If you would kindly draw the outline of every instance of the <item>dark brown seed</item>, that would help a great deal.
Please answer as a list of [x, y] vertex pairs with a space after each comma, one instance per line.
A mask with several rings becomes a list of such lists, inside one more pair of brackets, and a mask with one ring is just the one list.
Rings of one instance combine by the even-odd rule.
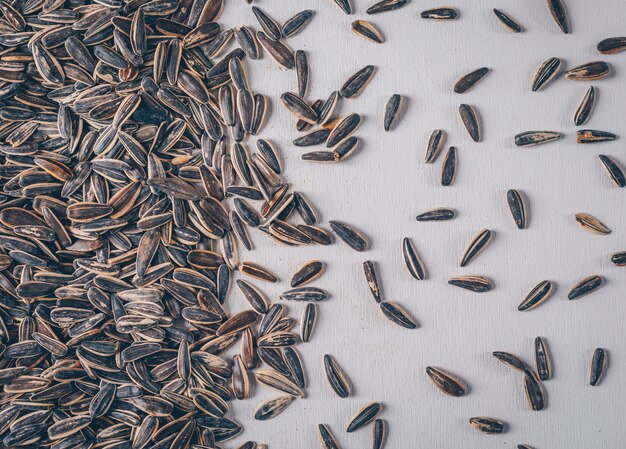
[[464, 267], [477, 257], [491, 241], [493, 237], [493, 231], [486, 229], [484, 229], [477, 234], [470, 242], [466, 248], [461, 259], [460, 266]]
[[313, 331], [315, 327], [317, 319], [317, 307], [315, 303], [308, 303], [304, 310], [301, 322], [301, 338], [303, 342], [309, 342], [312, 336]]
[[438, 388], [444, 393], [451, 396], [458, 397], [465, 395], [467, 392], [467, 388], [464, 383], [454, 376], [438, 368], [428, 366], [426, 368], [426, 372], [437, 388]]
[[531, 371], [526, 371], [524, 374], [524, 389], [527, 400], [530, 407], [532, 411], [538, 411], [542, 410], [545, 406], [545, 395], [542, 386], [540, 382]]
[[456, 213], [453, 209], [445, 208], [439, 208], [424, 212], [416, 216], [416, 220], [421, 222], [432, 221], [446, 221], [451, 220], [456, 217]]
[[564, 34], [568, 34], [570, 31], [569, 22], [566, 9], [562, 0], [547, 0], [548, 8], [555, 22]]
[[493, 418], [481, 417], [474, 417], [469, 419], [470, 426], [475, 429], [483, 433], [490, 434], [499, 434], [504, 433], [507, 429], [507, 425], [503, 422]]
[[450, 186], [454, 181], [456, 177], [457, 167], [457, 151], [456, 147], [451, 146], [449, 149], [443, 162], [441, 172], [441, 186]]
[[576, 110], [574, 117], [574, 122], [576, 126], [581, 126], [587, 121], [590, 116], [593, 109], [595, 103], [596, 93], [594, 86], [590, 86], [580, 103]]
[[372, 449], [383, 449], [386, 437], [387, 429], [387, 424], [385, 420], [381, 419], [376, 419], [372, 427]]
[[449, 20], [453, 20], [457, 18], [458, 14], [457, 10], [453, 8], [435, 8], [437, 9], [432, 9], [421, 12], [421, 17], [424, 19]]
[[491, 354], [503, 363], [521, 372], [525, 372], [531, 369], [520, 359], [516, 356], [512, 354], [505, 352], [500, 351], [496, 351]]
[[560, 139], [562, 136], [559, 132], [551, 131], [528, 131], [515, 135], [515, 144], [520, 147], [533, 146], [550, 142]]
[[308, 60], [306, 52], [301, 50], [297, 50], [295, 54], [295, 65], [297, 77], [298, 87], [298, 93], [300, 97], [304, 97], [306, 95], [307, 89], [309, 82], [309, 67]]
[[277, 416], [285, 410], [291, 403], [295, 398], [290, 395], [288, 396], [284, 396], [264, 402], [255, 410], [254, 417], [257, 420], [266, 420], [271, 419]]
[[622, 188], [626, 186], [626, 176], [622, 168], [615, 159], [607, 155], [598, 155], [599, 158], [604, 168], [607, 175], [612, 182], [617, 186]]
[[352, 8], [350, 0], [334, 0], [337, 6], [346, 14], [352, 14]]
[[493, 287], [492, 281], [487, 278], [483, 276], [462, 276], [458, 277], [452, 277], [448, 279], [448, 283], [451, 285], [475, 292], [485, 292], [490, 291]]
[[374, 262], [368, 260], [368, 261], [363, 262], [363, 268], [366, 280], [369, 288], [377, 303], [382, 302], [382, 292], [376, 271]]
[[392, 302], [381, 302], [379, 306], [382, 312], [389, 320], [398, 325], [410, 329], [414, 329], [418, 326], [416, 321], [399, 305]]
[[489, 69], [487, 67], [483, 67], [476, 70], [465, 75], [460, 79], [457, 82], [454, 87], [454, 92], [460, 94], [465, 92], [469, 90], [486, 75], [489, 73]]
[[535, 75], [534, 79], [532, 83], [532, 91], [537, 91], [541, 89], [546, 85], [553, 79], [558, 75], [561, 65], [561, 59], [554, 57], [552, 57], [543, 62], [537, 71]]
[[298, 13], [291, 18], [287, 20], [284, 24], [282, 28], [282, 34], [286, 37], [290, 37], [298, 33], [310, 22], [314, 15], [314, 11], [310, 10], [305, 10]]
[[369, 65], [364, 67], [357, 72], [353, 75], [344, 83], [339, 92], [343, 98], [351, 98], [359, 95], [363, 90], [370, 80], [373, 75], [375, 71], [375, 66]]
[[530, 290], [522, 302], [518, 307], [518, 311], [525, 311], [530, 310], [540, 305], [550, 297], [553, 290], [553, 284], [549, 281], [546, 280], [542, 281]]
[[244, 280], [239, 279], [235, 282], [247, 300], [256, 312], [263, 314], [267, 313], [268, 307], [267, 300], [260, 290], [248, 282]]
[[494, 8], [493, 11], [496, 16], [501, 23], [510, 31], [514, 33], [518, 33], [522, 32], [522, 27], [511, 17], [500, 10]]
[[242, 262], [238, 267], [241, 272], [248, 275], [267, 282], [274, 283], [278, 281], [277, 277], [267, 269], [257, 264], [250, 262]]
[[607, 235], [611, 233], [611, 230], [596, 218], [590, 214], [584, 213], [576, 213], [575, 218], [576, 222], [585, 230], [592, 233], [600, 235]]
[[288, 92], [281, 95], [281, 99], [284, 106], [297, 117], [302, 120], [308, 123], [315, 124], [317, 120], [317, 115], [309, 105], [299, 96], [293, 93]]
[[426, 151], [425, 162], [430, 163], [434, 162], [437, 158], [440, 152], [443, 147], [445, 141], [446, 135], [445, 131], [438, 129], [433, 131], [430, 137]]
[[318, 424], [318, 435], [320, 440], [320, 444], [322, 449], [341, 449], [330, 429], [327, 425], [323, 424]]
[[339, 397], [344, 398], [350, 396], [351, 387], [349, 382], [342, 369], [336, 362], [333, 357], [326, 353], [323, 358], [325, 371], [327, 380], [332, 389]]
[[357, 20], [351, 23], [352, 29], [354, 33], [363, 37], [366, 39], [379, 44], [384, 42], [384, 37], [380, 31], [371, 23], [367, 21], [363, 20]]
[[368, 8], [366, 11], [367, 14], [376, 14], [395, 10], [403, 7], [408, 4], [409, 0], [381, 0]]
[[365, 406], [357, 412], [355, 416], [351, 419], [347, 427], [347, 432], [353, 432], [363, 427], [373, 421], [382, 409], [382, 404], [374, 402]]
[[481, 130], [480, 123], [478, 115], [476, 111], [471, 105], [461, 104], [459, 108], [459, 113], [461, 120], [467, 131], [470, 136], [474, 142], [479, 142], [481, 138]]
[[611, 262], [617, 266], [626, 266], [626, 251], [622, 252], [620, 252], [614, 253], [611, 257]]
[[601, 53], [606, 54], [614, 54], [626, 50], [626, 37], [613, 37], [602, 40], [598, 43], [597, 48]]
[[606, 351], [601, 348], [596, 348], [593, 353], [590, 366], [590, 385], [595, 386], [599, 385], [605, 375], [606, 368], [608, 356]]
[[579, 281], [572, 287], [568, 293], [568, 299], [573, 300], [577, 299], [594, 291], [601, 287], [603, 283], [603, 278], [597, 275], [593, 275]]
[[384, 112], [383, 124], [385, 131], [390, 131], [394, 125], [400, 114], [404, 99], [401, 95], [395, 94], [390, 97], [391, 98], [387, 101]]
[[278, 40], [282, 37], [282, 32], [280, 27], [277, 22], [261, 9], [253, 5], [252, 10], [257, 20], [265, 32], [273, 39]]
[[328, 298], [328, 294], [323, 290], [319, 288], [315, 287], [296, 287], [281, 294], [280, 298], [284, 300], [305, 301], [315, 301], [315, 302], [324, 300]]
[[327, 141], [331, 131], [325, 128], [321, 128], [311, 132], [303, 136], [296, 138], [292, 143], [296, 146], [301, 147], [305, 147], [319, 145]]
[[549, 380], [552, 376], [552, 364], [549, 352], [545, 340], [541, 337], [535, 337], [535, 361], [537, 373], [540, 380], [543, 381]]
[[592, 130], [587, 129], [583, 130], [577, 130], [577, 143], [583, 144], [603, 142], [616, 140], [617, 136], [614, 134], [606, 131]]
[[295, 66], [295, 58], [292, 50], [280, 41], [270, 38], [263, 32], [258, 32], [257, 37], [259, 41], [264, 48], [278, 64], [288, 69], [293, 69]]
[[349, 115], [342, 119], [337, 124], [330, 133], [326, 142], [326, 148], [333, 148], [346, 139], [354, 132], [359, 125], [361, 121], [361, 115], [354, 113]]
[[366, 251], [369, 247], [369, 242], [361, 233], [351, 226], [345, 223], [335, 220], [330, 220], [329, 224], [336, 235], [349, 246], [356, 251]]
[[595, 80], [604, 78], [608, 76], [610, 72], [609, 66], [606, 62], [598, 61], [587, 63], [569, 70], [565, 74], [566, 79], [586, 81], [587, 80]]
[[322, 273], [324, 269], [324, 265], [321, 261], [314, 260], [307, 263], [294, 274], [289, 285], [293, 288], [301, 286], [306, 284], [318, 278]]
[[427, 274], [424, 266], [410, 239], [407, 237], [403, 239], [403, 255], [405, 264], [409, 272], [415, 279], [419, 280], [423, 280], [426, 278]]
[[507, 202], [513, 219], [518, 229], [525, 229], [527, 226], [527, 210], [525, 202], [525, 198], [523, 194], [516, 190], [508, 190], [507, 193]]
[[297, 385], [285, 376], [278, 372], [270, 370], [260, 370], [255, 373], [256, 381], [275, 389], [299, 398], [304, 398], [304, 391]]

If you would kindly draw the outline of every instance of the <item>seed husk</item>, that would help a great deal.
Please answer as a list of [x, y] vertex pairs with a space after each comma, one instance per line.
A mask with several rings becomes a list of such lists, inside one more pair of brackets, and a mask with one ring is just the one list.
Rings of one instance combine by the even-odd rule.
[[379, 305], [382, 312], [390, 321], [402, 327], [409, 329], [415, 329], [418, 325], [414, 318], [413, 318], [399, 305], [395, 303], [391, 302], [381, 302]]
[[259, 42], [278, 64], [288, 69], [293, 69], [295, 66], [295, 59], [294, 52], [282, 42], [271, 38], [263, 32], [259, 31], [257, 37]]
[[464, 267], [477, 257], [485, 248], [491, 241], [493, 237], [493, 232], [488, 229], [483, 229], [472, 239], [466, 248], [461, 259], [460, 266]]
[[531, 310], [541, 304], [548, 299], [553, 291], [553, 283], [547, 280], [544, 280], [539, 283], [529, 291], [522, 302], [518, 307], [518, 311], [524, 311]]
[[344, 83], [339, 92], [343, 98], [351, 98], [359, 95], [364, 89], [372, 77], [375, 71], [375, 67], [372, 65], [367, 65], [358, 71], [353, 75]]
[[265, 32], [273, 39], [278, 40], [282, 37], [282, 33], [281, 28], [276, 21], [263, 10], [253, 5], [252, 10], [257, 20]]
[[327, 292], [319, 288], [315, 287], [306, 286], [304, 287], [297, 287], [287, 291], [281, 294], [280, 298], [284, 300], [303, 301], [322, 301], [328, 298]]
[[340, 447], [336, 440], [334, 436], [331, 432], [329, 426], [322, 424], [318, 424], [318, 435], [320, 440], [320, 444], [322, 449], [340, 449]]
[[330, 220], [329, 224], [336, 235], [350, 247], [356, 251], [362, 252], [369, 248], [369, 243], [365, 236], [353, 227], [343, 222], [335, 220]]
[[408, 0], [381, 0], [368, 8], [366, 11], [367, 14], [377, 14], [398, 9], [403, 7], [408, 4]]
[[284, 396], [267, 401], [258, 406], [254, 414], [254, 418], [257, 420], [266, 420], [271, 419], [277, 416], [285, 410], [291, 403], [294, 399], [294, 396], [288, 395], [290, 396]]
[[614, 253], [611, 257], [611, 262], [617, 266], [626, 266], [626, 251], [622, 251], [624, 252], [618, 252]]
[[267, 313], [268, 307], [267, 300], [263, 294], [260, 290], [250, 283], [241, 279], [239, 279], [235, 282], [247, 300], [256, 312], [263, 314]]
[[278, 281], [278, 278], [270, 271], [266, 268], [258, 264], [251, 262], [242, 262], [238, 267], [241, 272], [257, 279], [265, 281], [265, 282], [274, 283]]
[[587, 213], [576, 213], [575, 218], [576, 222], [585, 230], [591, 233], [602, 235], [607, 235], [611, 233], [611, 230], [599, 220], [595, 217]]
[[368, 40], [379, 44], [384, 42], [384, 37], [378, 28], [377, 28], [371, 23], [367, 21], [363, 20], [355, 20], [351, 25], [353, 32], [358, 35], [363, 37]]
[[607, 155], [600, 155], [598, 156], [607, 175], [610, 180], [618, 187], [622, 188], [626, 186], [626, 175], [620, 165], [616, 160], [611, 157]]
[[519, 33], [523, 31], [522, 28], [512, 17], [498, 9], [493, 8], [493, 12], [501, 23], [510, 31], [514, 33]]
[[452, 8], [445, 7], [443, 8], [437, 8], [423, 11], [421, 14], [421, 18], [425, 19], [446, 20], [453, 20], [458, 17], [458, 13], [456, 9]]
[[395, 94], [390, 97], [385, 106], [383, 121], [383, 126], [386, 132], [390, 131], [392, 127], [394, 127], [396, 122], [399, 117], [404, 100], [402, 96], [398, 94]]
[[597, 48], [602, 54], [613, 54], [621, 52], [626, 50], [626, 37], [613, 37], [604, 39], [598, 43]]
[[326, 148], [332, 148], [336, 146], [340, 143], [347, 139], [356, 129], [359, 125], [361, 121], [361, 117], [359, 114], [353, 113], [340, 120], [330, 133], [326, 142]]
[[315, 124], [317, 120], [317, 115], [313, 109], [308, 105], [304, 99], [299, 96], [291, 92], [287, 92], [281, 95], [281, 99], [284, 106], [298, 118], [308, 123]]
[[411, 241], [407, 236], [403, 240], [403, 256], [405, 264], [409, 272], [415, 279], [420, 280], [424, 280], [427, 276], [425, 268], [420, 258]]
[[476, 430], [488, 434], [499, 434], [504, 433], [507, 429], [507, 425], [502, 421], [493, 418], [483, 417], [471, 417], [469, 421], [470, 426]]
[[593, 353], [590, 365], [590, 373], [589, 382], [591, 386], [596, 386], [600, 384], [605, 374], [608, 356], [606, 350], [600, 348], [596, 348]]
[[464, 383], [456, 377], [445, 371], [436, 367], [428, 366], [426, 368], [426, 372], [437, 388], [449, 396], [460, 397], [467, 393], [467, 388]]
[[457, 82], [454, 87], [454, 92], [460, 94], [468, 91], [477, 83], [481, 80], [488, 74], [490, 70], [486, 67], [482, 67], [467, 74], [460, 78]]
[[603, 283], [603, 278], [597, 275], [593, 275], [583, 279], [578, 282], [572, 287], [568, 293], [568, 299], [573, 300], [577, 299], [594, 291], [601, 287]]
[[527, 401], [532, 411], [538, 411], [542, 410], [545, 406], [545, 395], [542, 386], [540, 382], [531, 371], [526, 371], [524, 374], [524, 390]]
[[533, 146], [550, 142], [560, 139], [562, 136], [559, 132], [553, 131], [528, 131], [517, 134], [515, 137], [515, 144], [520, 147]]
[[382, 405], [376, 402], [372, 402], [361, 409], [356, 413], [350, 421], [347, 427], [347, 432], [353, 432], [365, 426], [374, 420], [379, 413], [382, 409]]
[[477, 113], [474, 107], [466, 104], [461, 104], [459, 107], [459, 114], [462, 122], [464, 126], [471, 138], [475, 142], [479, 142], [481, 139], [481, 130], [480, 121]]
[[332, 356], [326, 353], [323, 358], [326, 377], [329, 384], [335, 393], [341, 398], [349, 397], [351, 392], [351, 387], [348, 379], [343, 371]]
[[386, 437], [387, 429], [387, 424], [385, 420], [381, 419], [376, 419], [372, 427], [372, 449], [382, 449], [384, 445]]
[[320, 145], [326, 142], [332, 131], [324, 128], [320, 128], [309, 133], [303, 136], [296, 138], [292, 143], [296, 146], [300, 147], [304, 147]]
[[608, 76], [610, 72], [609, 66], [606, 62], [600, 61], [594, 61], [582, 65], [569, 70], [565, 74], [565, 78], [568, 79], [581, 81], [602, 79]]
[[510, 353], [501, 351], [496, 351], [491, 354], [503, 363], [518, 371], [523, 372], [530, 371], [530, 369], [526, 363], [516, 356]]
[[534, 79], [532, 83], [532, 91], [536, 91], [540, 90], [558, 75], [561, 65], [561, 59], [553, 57], [544, 61], [537, 71], [535, 75]]
[[583, 130], [577, 130], [577, 143], [581, 144], [585, 144], [603, 142], [616, 140], [618, 138], [615, 134], [605, 131], [585, 129]]
[[293, 288], [301, 286], [311, 282], [316, 279], [321, 275], [324, 270], [325, 266], [322, 262], [315, 260], [308, 262], [295, 273], [292, 278], [289, 285]]
[[418, 214], [415, 219], [420, 222], [437, 221], [446, 221], [454, 219], [457, 213], [452, 209], [448, 208], [437, 208]]
[[456, 147], [451, 146], [448, 151], [445, 157], [442, 165], [441, 174], [441, 186], [450, 186], [454, 181], [456, 177], [457, 169], [457, 151]]
[[565, 35], [570, 32], [570, 27], [566, 9], [564, 4], [562, 0], [547, 0], [548, 9], [554, 21]]
[[317, 320], [317, 307], [315, 303], [308, 303], [304, 310], [301, 322], [301, 338], [303, 342], [309, 342], [312, 336]]
[[376, 269], [374, 262], [368, 260], [368, 261], [363, 262], [363, 268], [366, 280], [369, 288], [373, 296], [377, 303], [382, 302], [382, 290], [377, 276]]
[[256, 381], [275, 389], [299, 398], [304, 398], [304, 391], [297, 385], [285, 376], [278, 372], [270, 370], [260, 370], [255, 373]]
[[352, 14], [352, 8], [350, 0], [334, 0], [336, 4], [344, 13], [348, 15]]
[[312, 19], [315, 13], [311, 10], [305, 10], [298, 13], [286, 21], [283, 25], [282, 29], [282, 33], [284, 37], [290, 37], [300, 32]]
[[574, 122], [576, 126], [580, 126], [587, 122], [592, 112], [595, 103], [596, 93], [594, 86], [590, 86], [585, 95], [578, 106], [574, 115]]
[[295, 66], [297, 78], [298, 88], [298, 95], [303, 98], [306, 94], [309, 81], [309, 67], [308, 58], [306, 52], [301, 50], [297, 50], [295, 54]]
[[527, 209], [526, 205], [525, 196], [520, 191], [511, 189], [507, 191], [507, 202], [513, 219], [518, 229], [525, 229], [527, 226]]
[[535, 337], [535, 363], [538, 376], [541, 381], [549, 380], [552, 376], [552, 364], [551, 359], [546, 342], [542, 337]]
[[446, 135], [445, 131], [439, 129], [435, 129], [432, 133], [429, 139], [425, 157], [425, 163], [432, 163], [436, 160], [444, 145]]
[[485, 292], [489, 291], [493, 288], [493, 284], [491, 280], [483, 276], [473, 275], [471, 276], [466, 276], [452, 277], [448, 279], [448, 284], [468, 290], [475, 292]]

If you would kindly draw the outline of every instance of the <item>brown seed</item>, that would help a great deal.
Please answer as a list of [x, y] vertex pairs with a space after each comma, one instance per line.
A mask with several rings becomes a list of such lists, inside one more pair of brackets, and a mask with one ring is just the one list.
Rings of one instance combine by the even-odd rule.
[[471, 105], [462, 104], [459, 108], [459, 113], [461, 120], [467, 131], [470, 136], [474, 142], [479, 142], [481, 138], [481, 128], [479, 118], [475, 109]]
[[430, 367], [426, 367], [426, 372], [437, 388], [446, 394], [451, 396], [458, 397], [465, 395], [467, 392], [467, 388], [464, 383], [454, 376], [438, 368], [428, 366]]
[[384, 43], [384, 37], [380, 31], [371, 23], [367, 21], [363, 20], [357, 20], [351, 23], [352, 29], [355, 34], [359, 35], [370, 41], [377, 43]]
[[576, 222], [585, 230], [592, 233], [600, 235], [607, 235], [611, 233], [611, 230], [607, 227], [595, 217], [589, 214], [585, 213], [576, 213], [575, 218]]

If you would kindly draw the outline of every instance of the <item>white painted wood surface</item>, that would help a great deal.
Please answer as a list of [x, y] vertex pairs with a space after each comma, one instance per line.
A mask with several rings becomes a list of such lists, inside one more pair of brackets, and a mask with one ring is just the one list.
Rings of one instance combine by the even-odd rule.
[[[306, 49], [311, 65], [310, 99], [325, 98], [363, 65], [372, 64], [379, 69], [361, 97], [340, 102], [340, 115], [357, 112], [365, 118], [357, 133], [363, 143], [350, 159], [335, 165], [317, 165], [299, 159], [306, 150], [290, 144], [298, 135], [292, 117], [279, 103], [280, 92], [297, 90], [295, 71], [281, 70], [269, 56], [247, 64], [252, 88], [272, 98], [270, 117], [264, 133], [283, 150], [287, 181], [317, 206], [324, 227], [331, 218], [345, 221], [364, 231], [372, 241], [372, 249], [359, 254], [340, 242], [328, 247], [284, 248], [253, 230], [254, 254], [241, 256], [267, 265], [281, 277], [280, 284], [259, 286], [276, 302], [295, 271], [307, 260], [318, 259], [328, 263], [327, 271], [315, 284], [332, 292], [332, 298], [319, 305], [319, 320], [312, 342], [297, 345], [305, 364], [309, 383], [307, 400], [297, 400], [280, 416], [264, 423], [251, 418], [257, 404], [279, 394], [258, 384], [251, 399], [236, 403], [235, 418], [245, 426], [245, 432], [226, 447], [249, 440], [268, 443], [272, 449], [317, 448], [316, 424], [327, 423], [344, 449], [371, 446], [369, 428], [348, 435], [344, 429], [350, 417], [366, 402], [381, 401], [385, 407], [382, 417], [390, 423], [386, 448], [514, 448], [523, 442], [537, 449], [621, 447], [625, 438], [624, 327], [624, 270], [610, 264], [610, 253], [626, 249], [624, 190], [610, 184], [596, 155], [609, 154], [626, 166], [623, 140], [592, 145], [576, 145], [573, 112], [590, 84], [558, 78], [539, 93], [529, 89], [535, 71], [546, 58], [558, 56], [567, 68], [595, 60], [609, 61], [613, 75], [595, 82], [599, 99], [587, 127], [624, 135], [626, 55], [601, 56], [595, 45], [603, 38], [622, 35], [626, 7], [622, 0], [566, 0], [572, 33], [564, 36], [551, 19], [544, 0], [482, 0], [446, 2], [460, 10], [460, 20], [446, 22], [421, 20], [420, 11], [440, 4], [413, 0], [405, 9], [368, 17], [364, 11], [374, 0], [353, 0], [355, 13], [347, 17], [331, 0], [255, 0], [255, 4], [282, 22], [304, 8], [317, 12], [308, 29], [286, 41], [293, 49]], [[554, 378], [545, 383], [549, 402], [545, 411], [531, 412], [522, 393], [522, 377], [490, 356], [493, 350], [510, 351], [533, 363], [533, 339], [545, 336], [554, 360]], [[386, 298], [403, 304], [421, 323], [417, 331], [398, 328], [383, 318], [364, 281], [361, 264], [367, 258], [377, 262]], [[458, 146], [459, 168], [454, 186], [445, 188], [438, 184], [442, 156], [432, 165], [423, 164], [426, 142], [435, 127], [448, 131], [446, 146]], [[469, 396], [451, 399], [435, 389], [424, 373], [426, 365], [439, 366], [461, 376], [472, 387]], [[321, 360], [324, 353], [331, 353], [349, 376], [355, 393], [348, 399], [338, 399], [326, 384]], [[524, 231], [514, 228], [504, 197], [510, 187], [524, 191], [529, 201], [530, 227]], [[528, 290], [544, 278], [557, 283], [553, 299], [533, 311], [522, 313], [515, 309]], [[483, 227], [496, 231], [495, 239], [483, 254], [465, 268], [459, 268], [460, 255], [471, 237]], [[534, 129], [556, 130], [566, 134], [562, 141], [532, 148], [516, 148], [512, 137], [519, 132]], [[404, 268], [401, 250], [402, 237], [411, 237], [427, 268], [428, 280], [415, 281]], [[449, 275], [484, 274], [494, 280], [495, 290], [478, 295], [446, 285]], [[393, 133], [382, 131], [382, 113], [386, 100], [395, 92], [407, 97], [407, 110]], [[483, 142], [473, 144], [460, 122], [457, 111], [461, 102], [476, 106], [483, 123]], [[609, 350], [609, 373], [598, 388], [588, 385], [588, 367], [592, 350], [599, 346]], [[228, 0], [222, 20], [229, 27], [245, 23], [259, 29], [249, 6], [242, 0]], [[467, 418], [483, 415], [508, 421], [511, 430], [500, 436], [483, 435], [469, 428]], [[567, 301], [567, 291], [575, 282], [591, 274], [603, 275], [607, 282], [599, 291], [576, 301]], [[352, 34], [350, 24], [355, 19], [370, 19], [387, 37], [380, 46]], [[609, 236], [591, 235], [575, 225], [575, 212], [590, 212], [614, 230]], [[460, 76], [485, 65], [492, 71], [467, 94], [455, 95], [451, 89]], [[444, 206], [456, 208], [459, 217], [447, 223], [417, 223], [414, 216], [423, 210]], [[495, 6], [512, 15], [525, 29], [520, 35], [507, 32], [491, 12]], [[300, 317], [305, 304], [288, 304], [291, 316]], [[244, 301], [233, 291], [235, 302]]]

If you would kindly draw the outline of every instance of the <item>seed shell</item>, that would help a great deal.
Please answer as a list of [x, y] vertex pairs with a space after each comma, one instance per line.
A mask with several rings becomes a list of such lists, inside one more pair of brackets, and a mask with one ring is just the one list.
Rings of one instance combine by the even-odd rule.
[[339, 92], [343, 98], [351, 98], [359, 95], [363, 90], [372, 77], [375, 71], [375, 67], [372, 65], [367, 65], [358, 71], [353, 75], [344, 83]]
[[613, 54], [621, 52], [626, 50], [626, 37], [613, 37], [604, 39], [598, 43], [597, 48], [602, 54]]
[[389, 320], [398, 325], [405, 328], [410, 329], [414, 329], [418, 326], [416, 321], [399, 305], [392, 302], [380, 302], [380, 308], [383, 313]]
[[440, 152], [443, 147], [445, 141], [446, 135], [445, 131], [439, 129], [435, 129], [432, 133], [429, 139], [425, 157], [425, 163], [433, 163], [437, 158]]
[[384, 42], [384, 37], [378, 28], [377, 28], [371, 23], [367, 21], [363, 20], [357, 20], [352, 22], [351, 26], [354, 33], [365, 38], [366, 39], [379, 44]]
[[622, 188], [626, 186], [626, 175], [622, 168], [616, 160], [611, 157], [607, 155], [600, 155], [598, 156], [607, 175], [612, 182], [618, 187]]
[[493, 237], [493, 232], [487, 229], [483, 229], [472, 239], [466, 248], [461, 259], [460, 266], [464, 267], [477, 257], [485, 248], [491, 241]]
[[349, 246], [356, 251], [362, 252], [369, 248], [369, 242], [361, 233], [351, 226], [340, 221], [334, 220], [330, 220], [329, 224], [334, 233]]
[[465, 104], [461, 104], [459, 107], [459, 114], [462, 122], [464, 126], [471, 138], [475, 142], [479, 142], [481, 139], [481, 130], [480, 123], [478, 115], [476, 111], [472, 106]]
[[568, 299], [573, 300], [577, 299], [594, 291], [601, 287], [603, 283], [603, 278], [597, 275], [593, 275], [579, 281], [572, 287], [568, 293]]
[[322, 424], [318, 424], [318, 435], [320, 440], [320, 444], [322, 449], [341, 449], [334, 436], [331, 432], [329, 426]]
[[537, 373], [540, 380], [543, 381], [549, 380], [552, 376], [552, 364], [551, 359], [546, 342], [542, 337], [535, 337], [535, 361]]
[[543, 62], [537, 71], [535, 75], [534, 79], [532, 83], [532, 92], [540, 90], [558, 75], [561, 65], [561, 59], [554, 57], [552, 57]]
[[587, 122], [592, 112], [595, 103], [596, 95], [596, 91], [594, 87], [590, 86], [585, 95], [582, 99], [576, 110], [574, 117], [574, 122], [576, 126], [580, 126]]
[[482, 67], [467, 74], [458, 80], [454, 87], [454, 92], [460, 94], [468, 91], [477, 83], [481, 80], [488, 74], [490, 70], [486, 67]]
[[314, 260], [307, 263], [296, 272], [293, 276], [289, 285], [293, 288], [301, 286], [306, 284], [318, 278], [322, 273], [324, 269], [324, 265], [321, 261]]
[[443, 7], [445, 8], [437, 8], [423, 11], [421, 14], [421, 18], [425, 19], [446, 20], [455, 20], [458, 16], [458, 12], [453, 8]]
[[477, 430], [483, 433], [490, 434], [500, 434], [505, 432], [507, 428], [507, 424], [499, 420], [493, 418], [483, 417], [474, 417], [469, 419], [470, 426]]
[[335, 393], [341, 398], [345, 398], [350, 396], [351, 390], [350, 384], [345, 374], [333, 357], [326, 353], [323, 358], [326, 377], [329, 384]]
[[550, 142], [560, 139], [562, 136], [559, 132], [551, 131], [526, 131], [515, 136], [515, 144], [520, 147], [533, 146]]
[[529, 371], [530, 369], [526, 363], [516, 356], [510, 353], [501, 351], [496, 351], [491, 354], [503, 363], [518, 371], [523, 372]]
[[566, 9], [564, 4], [562, 0], [547, 0], [548, 9], [554, 21], [560, 29], [564, 34], [569, 34], [570, 30], [569, 22]]
[[585, 230], [591, 233], [602, 235], [607, 235], [611, 233], [611, 230], [596, 218], [590, 214], [584, 213], [576, 213], [575, 216], [576, 222]]
[[527, 211], [525, 199], [524, 195], [520, 191], [511, 189], [507, 191], [507, 202], [513, 219], [518, 229], [525, 229], [527, 226]]
[[308, 303], [304, 310], [301, 322], [301, 338], [303, 342], [309, 342], [312, 336], [317, 320], [317, 307], [315, 303]]
[[468, 290], [475, 292], [485, 292], [489, 291], [493, 288], [493, 284], [491, 280], [483, 276], [473, 275], [475, 276], [466, 276], [452, 277], [448, 279], [448, 284]]
[[401, 95], [395, 94], [390, 97], [385, 106], [383, 123], [385, 131], [390, 131], [399, 117], [404, 99]]
[[380, 284], [378, 278], [374, 262], [368, 260], [368, 261], [363, 262], [363, 268], [366, 280], [369, 288], [373, 296], [377, 303], [382, 302], [382, 292]]
[[577, 130], [577, 143], [581, 144], [585, 144], [603, 142], [616, 140], [618, 138], [615, 134], [605, 131], [593, 130], [586, 129], [582, 130]]
[[494, 8], [493, 11], [496, 16], [501, 23], [510, 31], [514, 33], [519, 33], [523, 31], [521, 26], [512, 18], [508, 15], [500, 10]]
[[409, 0], [381, 0], [368, 8], [366, 11], [367, 14], [377, 14], [398, 9], [403, 7], [408, 4]]
[[448, 151], [445, 157], [442, 165], [441, 176], [441, 186], [450, 186], [454, 181], [456, 177], [457, 169], [457, 151], [456, 147], [451, 146]]
[[347, 432], [353, 432], [365, 426], [374, 420], [379, 413], [382, 409], [382, 405], [376, 402], [372, 402], [361, 409], [356, 413], [350, 421], [347, 427]]
[[284, 396], [267, 401], [258, 406], [254, 413], [254, 418], [257, 420], [268, 420], [274, 418], [284, 411], [291, 403], [294, 399], [294, 396], [288, 395], [290, 396]]
[[457, 213], [452, 209], [446, 208], [437, 208], [421, 213], [416, 216], [416, 220], [421, 222], [436, 221], [446, 221], [454, 219]]
[[450, 396], [459, 397], [464, 395], [468, 392], [465, 384], [456, 377], [436, 367], [428, 366], [426, 368], [426, 372], [437, 388], [438, 388], [444, 393]]
[[600, 348], [596, 348], [593, 353], [590, 366], [590, 380], [589, 382], [591, 386], [595, 386], [599, 385], [605, 375], [606, 368], [608, 356], [606, 350]]
[[609, 66], [606, 62], [600, 61], [594, 61], [582, 65], [569, 70], [565, 74], [565, 78], [568, 79], [581, 81], [602, 79], [608, 76], [610, 72]]
[[427, 276], [425, 268], [410, 239], [407, 237], [403, 239], [403, 255], [405, 264], [409, 272], [415, 279], [420, 280], [424, 280]]
[[545, 395], [542, 386], [540, 382], [531, 371], [526, 371], [524, 374], [524, 378], [523, 382], [525, 395], [530, 408], [534, 411], [538, 411], [542, 410], [545, 406]]
[[518, 307], [518, 311], [526, 311], [531, 310], [541, 304], [548, 299], [549, 299], [554, 288], [552, 282], [546, 280], [542, 281], [530, 290], [522, 302]]

